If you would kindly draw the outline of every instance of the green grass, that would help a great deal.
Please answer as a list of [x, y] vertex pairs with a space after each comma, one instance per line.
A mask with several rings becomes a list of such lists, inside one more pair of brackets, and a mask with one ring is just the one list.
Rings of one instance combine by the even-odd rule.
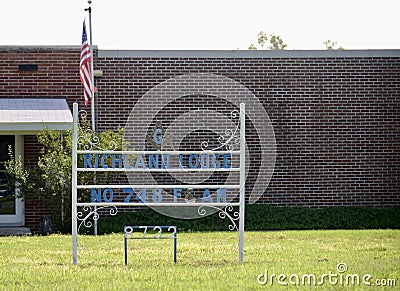
[[[172, 254], [172, 240], [129, 240], [129, 264], [125, 267], [123, 259], [123, 234], [115, 234], [100, 236], [79, 236], [78, 267], [71, 264], [71, 237], [66, 235], [37, 236], [29, 237], [0, 237], [0, 290], [173, 290], [238, 290], [281, 289], [306, 290], [312, 289], [323, 290], [329, 289], [354, 290], [394, 290], [400, 287], [400, 230], [333, 230], [331, 231], [288, 231], [266, 232], [245, 232], [245, 264], [238, 264], [237, 241], [237, 232], [178, 233], [178, 263], [174, 266]], [[264, 286], [257, 284], [257, 278], [260, 273], [294, 275], [300, 277], [304, 274], [314, 274], [319, 278], [324, 274], [340, 274], [336, 268], [338, 263], [345, 263], [349, 269], [344, 274], [372, 275], [371, 283], [377, 278], [396, 279], [396, 287], [375, 288], [364, 286], [329, 285], [328, 278], [322, 286], [280, 286], [275, 278], [272, 285], [268, 282]], [[287, 277], [286, 282], [290, 284]]]

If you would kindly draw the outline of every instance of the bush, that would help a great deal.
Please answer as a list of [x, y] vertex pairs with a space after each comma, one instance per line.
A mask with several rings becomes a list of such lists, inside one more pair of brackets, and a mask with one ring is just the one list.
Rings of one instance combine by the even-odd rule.
[[[71, 232], [71, 217], [72, 167], [72, 130], [63, 131], [46, 129], [37, 134], [38, 141], [41, 146], [38, 163], [34, 167], [23, 169], [23, 164], [19, 159], [15, 160], [10, 150], [9, 159], [6, 163], [6, 173], [10, 191], [18, 185], [19, 191], [19, 198], [30, 197], [41, 200], [51, 216], [53, 225], [53, 230], [61, 232]], [[80, 138], [78, 145], [79, 150], [90, 148], [95, 141], [97, 147], [102, 147], [106, 148], [112, 144], [116, 151], [122, 149], [123, 129], [116, 131], [106, 131], [99, 133], [94, 132], [90, 130], [87, 120], [84, 117], [81, 121], [78, 134]], [[93, 172], [86, 172], [78, 175], [79, 184], [87, 184], [91, 182], [96, 178], [103, 179], [108, 181], [114, 178], [118, 174], [105, 176], [97, 175]], [[82, 191], [79, 199], [89, 199], [90, 191]], [[78, 154], [78, 165], [83, 165], [83, 156]]]
[[[295, 230], [318, 229], [400, 229], [400, 206], [389, 208], [338, 207], [330, 207], [321, 209], [317, 209], [301, 207], [279, 207], [262, 204], [254, 204], [250, 205], [246, 205], [245, 218], [245, 230]], [[229, 219], [220, 219], [217, 212], [204, 218], [187, 220], [170, 218], [158, 213], [151, 209], [147, 208], [145, 209], [139, 209], [133, 212], [126, 212], [110, 217], [101, 218], [98, 222], [98, 229], [99, 233], [122, 232], [125, 225], [177, 225], [180, 231], [201, 231], [228, 230]]]

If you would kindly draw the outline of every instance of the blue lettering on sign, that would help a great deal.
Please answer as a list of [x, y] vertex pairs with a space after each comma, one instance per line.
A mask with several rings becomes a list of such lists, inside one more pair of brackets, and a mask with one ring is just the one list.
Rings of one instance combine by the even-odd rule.
[[[109, 203], [113, 202], [114, 198], [114, 191], [110, 188], [104, 188], [104, 190], [101, 188], [91, 188], [91, 203], [99, 203], [104, 202]], [[152, 192], [151, 199], [152, 203], [161, 203], [163, 200], [163, 193], [161, 188], [154, 188]], [[124, 203], [130, 203], [135, 194], [135, 190], [132, 188], [122, 188], [122, 192], [125, 194]], [[139, 192], [137, 193], [135, 199], [143, 203], [148, 203], [147, 188], [141, 188]], [[227, 188], [221, 188], [217, 190], [216, 203], [226, 203], [226, 196]], [[209, 189], [205, 188], [202, 199], [201, 198], [201, 203], [214, 203]], [[173, 188], [174, 203], [178, 203], [178, 198], [182, 197], [181, 191], [182, 193], [183, 189], [181, 188]]]
[[217, 189], [217, 203], [226, 203], [226, 190], [228, 189], [224, 188], [219, 188], [221, 189]]
[[95, 164], [94, 166], [97, 170], [99, 163], [99, 155], [97, 154], [95, 154]]
[[103, 192], [101, 190], [103, 189], [99, 188], [92, 188], [91, 191], [91, 202], [93, 203], [98, 202], [96, 203], [101, 203], [103, 198], [104, 203], [105, 202], [110, 203], [113, 201], [113, 190], [110, 188], [105, 188]]
[[[187, 155], [183, 154], [179, 154], [179, 167], [182, 169], [197, 169], [199, 168], [206, 169], [210, 168], [210, 163], [212, 168], [219, 169], [222, 167], [228, 169], [232, 167], [231, 162], [231, 156], [230, 152], [222, 155], [218, 154], [208, 155], [210, 154], [193, 154]], [[113, 169], [133, 169], [132, 164], [130, 164], [129, 154], [119, 154], [109, 153], [99, 154], [84, 153], [83, 160], [84, 168], [99, 168], [99, 163], [101, 168], [106, 169], [112, 168]], [[171, 162], [171, 156], [168, 154], [150, 154], [147, 156], [138, 153], [134, 167], [135, 169], [166, 169], [170, 168]], [[146, 159], [147, 157], [148, 164], [146, 164]]]
[[191, 169], [195, 169], [198, 168], [199, 162], [198, 155], [196, 154], [191, 154], [189, 157], [189, 166]]
[[207, 187], [204, 191], [202, 201], [201, 199], [201, 203], [204, 203], [208, 202], [213, 203], [213, 202], [210, 192], [208, 188]]
[[180, 198], [181, 198], [181, 191], [184, 189], [180, 188], [174, 188], [174, 194], [173, 192], [174, 196], [174, 203], [177, 203], [177, 199]]
[[145, 169], [146, 167], [144, 159], [142, 154], [138, 154], [136, 163], [135, 167], [136, 169], [139, 168]]
[[127, 193], [128, 195], [124, 200], [125, 203], [129, 203], [132, 198], [134, 194], [135, 193], [133, 188], [123, 188], [122, 191], [123, 189], [123, 193]]
[[209, 155], [210, 154], [202, 154], [201, 157], [201, 168], [210, 168]]
[[132, 169], [132, 168], [129, 164], [129, 159], [128, 154], [124, 154], [124, 168], [127, 169]]
[[158, 188], [154, 188], [156, 189], [153, 189], [153, 192], [152, 199], [154, 203], [161, 203], [162, 201], [163, 196], [162, 195], [162, 189]]
[[105, 159], [109, 157], [111, 157], [109, 156], [111, 155], [106, 153], [102, 155], [101, 160], [101, 167], [105, 169], [108, 169], [108, 165], [105, 164]]
[[[180, 168], [185, 169], [189, 168], [194, 169], [200, 168], [207, 169], [210, 165], [214, 168], [218, 169], [222, 167], [228, 169], [232, 167], [232, 154], [228, 153], [222, 155], [216, 154], [211, 155], [209, 154], [193, 154], [187, 155], [183, 154], [179, 154], [179, 162]], [[99, 164], [104, 169], [112, 168], [113, 169], [118, 168], [133, 169], [129, 164], [129, 154], [112, 154], [108, 153], [100, 154], [95, 154], [85, 153], [83, 157], [84, 169], [93, 168], [98, 168]], [[153, 189], [151, 197], [147, 197], [147, 191], [144, 187], [136, 194], [134, 189], [130, 188], [123, 188], [122, 192], [127, 194], [124, 199], [124, 203], [130, 203], [134, 197], [139, 201], [146, 204], [150, 199], [155, 203], [161, 203], [163, 200], [162, 188], [157, 188]], [[148, 169], [169, 169], [171, 160], [170, 154], [149, 154], [148, 159]], [[100, 203], [102, 202], [111, 203], [114, 198], [114, 191], [110, 188], [91, 188], [91, 201]], [[227, 199], [227, 188], [216, 189], [216, 203], [226, 203]], [[147, 166], [145, 161], [146, 157], [142, 154], [137, 154], [135, 168], [147, 169]], [[208, 188], [206, 188], [203, 193], [201, 203], [213, 203], [214, 201]], [[173, 199], [174, 203], [178, 203], [178, 199], [182, 197], [183, 188], [175, 188], [173, 191]], [[111, 167], [107, 163], [107, 159], [111, 160]]]
[[223, 167], [226, 169], [231, 168], [231, 154], [229, 153], [227, 153], [223, 155]]
[[161, 145], [163, 140], [162, 133], [162, 129], [158, 128], [154, 130], [153, 135], [153, 139], [154, 141], [157, 145]]
[[142, 188], [139, 192], [138, 194], [137, 192], [136, 198], [137, 200], [143, 203], [146, 203], [147, 201], [146, 188]]
[[179, 162], [180, 168], [184, 169], [188, 168], [187, 167], [183, 165], [183, 154], [179, 154]]
[[116, 155], [117, 154], [112, 154], [112, 168], [115, 169], [116, 167], [116, 163], [118, 163], [118, 167], [117, 168], [121, 169], [122, 167], [122, 154]]
[[95, 189], [96, 188], [92, 188], [91, 191], [91, 201], [92, 203], [97, 202], [101, 203], [101, 188]]
[[[103, 192], [103, 198], [104, 202], [111, 203], [113, 200], [113, 190], [110, 188], [105, 188]], [[108, 195], [107, 196], [107, 191], [110, 194]]]
[[159, 167], [159, 154], [150, 154], [149, 157], [149, 169], [158, 169]]
[[[153, 189], [152, 202], [157, 203], [161, 203], [163, 198], [162, 193], [162, 189], [158, 188], [154, 188], [156, 189]], [[124, 198], [124, 203], [130, 203], [136, 191], [132, 188], [123, 188], [123, 193], [129, 194]], [[147, 202], [146, 188], [142, 188], [136, 196], [137, 200], [143, 203]]]
[[87, 168], [92, 168], [92, 162], [91, 164], [92, 159], [92, 155], [90, 154], [84, 154], [84, 166], [85, 170]]
[[170, 155], [168, 154], [162, 154], [161, 156], [162, 162], [162, 166], [161, 164], [162, 169], [166, 169], [170, 168]]
[[219, 169], [220, 167], [220, 161], [218, 161], [219, 155], [220, 154], [214, 154], [212, 157], [212, 164], [213, 168]]
[[[185, 169], [189, 167], [190, 169], [205, 168], [210, 168], [210, 154], [203, 154], [199, 155], [195, 154], [190, 154], [188, 158], [183, 154], [179, 154], [179, 164], [180, 168]], [[231, 159], [232, 155], [229, 153], [223, 155], [217, 154], [213, 154], [211, 157], [211, 164], [212, 168], [219, 169], [222, 167], [227, 169], [231, 167]]]

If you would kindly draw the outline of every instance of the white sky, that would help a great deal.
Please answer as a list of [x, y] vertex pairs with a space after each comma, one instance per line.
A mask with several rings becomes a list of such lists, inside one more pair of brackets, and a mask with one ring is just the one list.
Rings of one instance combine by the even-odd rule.
[[[185, 0], [92, 0], [93, 43], [102, 49], [247, 49], [250, 43], [257, 44], [257, 33], [262, 30], [268, 34], [273, 33], [281, 36], [290, 49], [325, 49], [323, 42], [329, 39], [337, 42], [346, 49], [400, 49], [400, 0], [332, 0], [328, 1], [318, 0], [248, 0], [244, 1], [228, 0], [203, 0], [199, 1]], [[87, 14], [84, 10], [88, 5], [86, 0], [0, 0], [0, 45], [81, 45], [82, 22]]]

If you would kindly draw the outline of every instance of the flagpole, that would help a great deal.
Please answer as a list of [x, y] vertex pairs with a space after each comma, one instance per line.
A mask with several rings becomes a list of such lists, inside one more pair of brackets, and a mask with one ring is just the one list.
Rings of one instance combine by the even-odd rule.
[[96, 132], [95, 123], [95, 95], [94, 90], [95, 92], [94, 75], [94, 57], [93, 53], [92, 34], [92, 29], [91, 12], [92, 10], [90, 4], [91, 6], [92, 1], [88, 0], [89, 7], [84, 10], [89, 12], [89, 22], [90, 40], [89, 42], [91, 58], [92, 58], [91, 65], [91, 116], [92, 130]]
[[[89, 7], [84, 10], [89, 12], [89, 18], [90, 44], [89, 42], [90, 49], [91, 59], [92, 57], [91, 66], [91, 85], [92, 83], [91, 90], [91, 113], [92, 129], [94, 133], [96, 131], [95, 122], [95, 94], [94, 73], [94, 57], [93, 50], [92, 35], [92, 31], [91, 10], [92, 12], [91, 5], [90, 7], [92, 1], [88, 0]], [[94, 220], [94, 235], [98, 236], [97, 235], [97, 220]], [[97, 208], [95, 205], [94, 210], [96, 214], [97, 212]], [[94, 180], [96, 180], [96, 176], [95, 175]]]

